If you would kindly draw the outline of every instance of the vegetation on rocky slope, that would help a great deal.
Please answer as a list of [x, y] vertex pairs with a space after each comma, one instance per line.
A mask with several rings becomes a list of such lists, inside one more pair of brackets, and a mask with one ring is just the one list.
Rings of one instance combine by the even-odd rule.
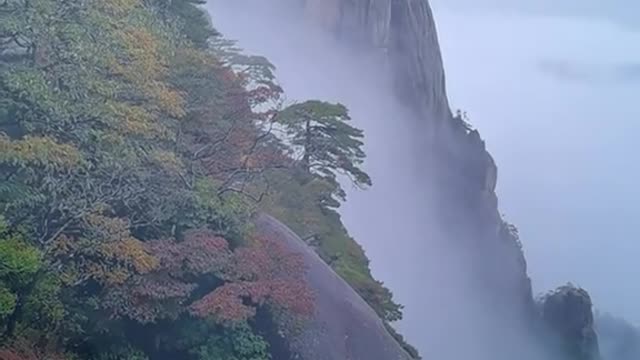
[[0, 1], [0, 360], [73, 359], [269, 359], [268, 336], [278, 331], [272, 322], [260, 323], [263, 318], [285, 317], [302, 320], [313, 312], [313, 296], [304, 279], [305, 268], [296, 254], [289, 253], [276, 241], [253, 232], [250, 219], [254, 211], [265, 210], [282, 219], [316, 248], [321, 256], [360, 293], [385, 321], [400, 320], [402, 313], [388, 289], [372, 278], [365, 254], [343, 227], [336, 209], [345, 196], [337, 180], [343, 174], [359, 185], [370, 186], [371, 180], [359, 167], [363, 160], [361, 131], [348, 125], [348, 110], [340, 105], [311, 101], [284, 107], [280, 101], [282, 90], [274, 79], [272, 66], [263, 58], [243, 55], [215, 31], [198, 0], [10, 0]]

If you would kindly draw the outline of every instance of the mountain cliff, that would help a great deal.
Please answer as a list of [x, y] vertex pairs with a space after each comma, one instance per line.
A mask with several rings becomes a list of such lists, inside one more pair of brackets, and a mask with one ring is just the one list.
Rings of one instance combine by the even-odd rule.
[[[417, 264], [411, 278], [417, 289], [414, 298], [404, 298], [410, 318], [404, 320], [401, 327], [420, 348], [425, 358], [456, 359], [473, 356], [478, 359], [542, 358], [549, 355], [543, 330], [546, 325], [535, 306], [526, 264], [517, 230], [500, 216], [496, 193], [497, 167], [478, 131], [471, 128], [461, 113], [452, 114], [447, 98], [444, 71], [434, 16], [426, 0], [274, 0], [260, 10], [260, 16], [242, 24], [259, 24], [266, 33], [276, 33], [281, 26], [284, 32], [310, 33], [311, 28], [326, 34], [338, 44], [335, 48], [324, 48], [317, 53], [342, 52], [349, 55], [336, 63], [347, 73], [354, 73], [374, 60], [373, 71], [358, 79], [363, 83], [350, 91], [365, 93], [370, 98], [364, 106], [383, 112], [385, 103], [394, 103], [407, 110], [405, 115], [397, 117], [387, 128], [406, 126], [411, 134], [409, 170], [401, 174], [414, 177], [419, 184], [414, 197], [419, 214], [414, 217], [426, 225], [417, 239], [398, 236], [396, 246], [406, 249], [405, 254], [426, 253], [428, 259], [443, 258], [443, 262]], [[377, 89], [378, 97], [364, 84], [372, 77], [388, 78], [387, 91]], [[272, 53], [287, 52], [281, 59], [291, 55], [294, 44], [285, 44]], [[252, 2], [241, 2], [237, 9], [253, 7]], [[319, 63], [305, 57], [309, 68]], [[374, 143], [371, 148], [385, 147], [382, 142]], [[317, 86], [310, 76], [307, 87]], [[305, 74], [297, 73], [291, 76], [306, 79]], [[287, 10], [295, 14], [290, 17], [282, 16]], [[297, 21], [300, 16], [306, 18], [304, 25]], [[363, 121], [365, 132], [372, 126]], [[352, 98], [345, 94], [347, 105]], [[393, 173], [396, 169], [388, 168], [386, 172]], [[374, 188], [378, 179], [374, 175]]]
[[[380, 52], [385, 59], [386, 70], [392, 77], [395, 95], [399, 102], [411, 109], [412, 116], [405, 119], [418, 135], [414, 151], [418, 154], [415, 170], [424, 183], [423, 202], [433, 211], [426, 211], [424, 221], [433, 224], [433, 232], [424, 235], [425, 250], [436, 248], [442, 243], [453, 244], [459, 249], [457, 259], [470, 277], [452, 285], [476, 287], [462, 292], [475, 295], [479, 311], [490, 313], [494, 318], [489, 320], [469, 315], [460, 319], [446, 321], [454, 332], [482, 332], [483, 327], [499, 324], [504, 328], [520, 328], [519, 334], [527, 334], [535, 316], [531, 286], [526, 271], [526, 264], [515, 229], [500, 218], [495, 190], [497, 179], [497, 168], [478, 132], [470, 129], [461, 116], [454, 116], [449, 109], [445, 87], [444, 71], [433, 14], [427, 2], [419, 0], [357, 1], [307, 2], [306, 16], [322, 19], [319, 23], [333, 33], [338, 40], [348, 46], [354, 44], [366, 51]], [[442, 303], [460, 304], [458, 288], [448, 292], [441, 288], [436, 296], [442, 297]], [[510, 330], [493, 338], [498, 344], [515, 332]], [[453, 353], [454, 348], [451, 343], [445, 353]]]
[[[255, 1], [233, 0], [240, 12], [229, 18], [265, 42], [286, 40], [269, 51], [284, 50], [294, 75], [306, 89], [323, 88], [330, 93], [290, 105], [283, 103], [284, 89], [276, 80], [274, 67], [265, 57], [247, 55], [217, 31], [199, 0], [89, 0], [81, 2], [39, 1], [3, 1], [0, 11], [0, 360], [86, 359], [193, 360], [347, 359], [378, 360], [420, 358], [415, 350], [389, 325], [407, 317], [399, 324], [429, 359], [539, 359], [536, 324], [555, 330], [566, 349], [595, 350], [589, 299], [579, 289], [548, 298], [541, 316], [536, 312], [516, 229], [500, 218], [495, 194], [496, 168], [480, 137], [459, 113], [453, 117], [446, 101], [443, 72], [432, 15], [425, 1]], [[408, 305], [403, 309], [383, 283], [375, 279], [363, 248], [349, 235], [339, 212], [347, 197], [346, 181], [360, 188], [370, 187], [373, 179], [391, 197], [379, 198], [374, 189], [373, 204], [357, 212], [359, 223], [372, 230], [373, 244], [390, 244], [389, 252], [399, 250], [392, 286], [409, 283], [400, 299]], [[362, 163], [370, 152], [375, 160], [391, 160], [370, 176]], [[336, 94], [354, 107], [353, 118], [347, 105], [320, 100]], [[368, 127], [372, 147], [365, 152], [364, 133], [355, 120]], [[291, 35], [303, 35], [300, 49], [287, 42]], [[577, 321], [565, 329], [558, 313]], [[331, 57], [340, 60], [329, 68], [320, 68]], [[285, 22], [278, 12], [288, 10], [290, 17]], [[295, 56], [311, 53], [305, 62]]]
[[352, 46], [368, 49], [378, 49], [385, 54], [390, 66], [388, 70], [393, 74], [397, 95], [403, 102], [414, 110], [417, 116], [434, 115], [434, 119], [443, 119], [449, 112], [448, 100], [445, 91], [445, 78], [433, 14], [427, 2], [418, 0], [406, 1], [376, 0], [369, 1], [310, 0], [305, 3], [305, 14], [321, 26]]

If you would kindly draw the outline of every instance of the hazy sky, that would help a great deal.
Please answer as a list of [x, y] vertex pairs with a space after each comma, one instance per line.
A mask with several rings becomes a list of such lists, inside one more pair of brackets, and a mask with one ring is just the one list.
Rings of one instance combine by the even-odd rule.
[[[636, 277], [640, 272], [640, 230], [637, 219], [640, 196], [640, 163], [637, 158], [640, 127], [640, 108], [637, 103], [640, 90], [640, 2], [633, 0], [518, 1], [510, 0], [433, 0], [447, 75], [448, 90], [452, 105], [468, 111], [472, 122], [480, 130], [499, 166], [499, 193], [502, 212], [520, 228], [535, 290], [540, 291], [571, 281], [588, 289], [598, 307], [640, 323], [640, 289]], [[630, 26], [632, 17], [639, 21], [637, 28]]]
[[640, 2], [633, 0], [514, 0], [430, 0], [431, 4], [437, 8], [446, 8], [458, 11], [487, 11], [512, 12], [533, 15], [552, 15], [573, 17], [577, 16], [610, 21], [630, 27], [640, 28], [640, 23], [637, 16], [640, 12]]

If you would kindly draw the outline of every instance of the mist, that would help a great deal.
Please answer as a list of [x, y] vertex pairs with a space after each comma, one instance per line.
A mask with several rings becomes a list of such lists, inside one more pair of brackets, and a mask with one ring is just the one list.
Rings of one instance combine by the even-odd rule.
[[[591, 20], [608, 22], [629, 28], [639, 29], [640, 25], [637, 20], [637, 15], [640, 10], [640, 3], [633, 0], [611, 0], [604, 3], [599, 0], [539, 0], [535, 1], [519, 0], [432, 0], [431, 5], [437, 9], [446, 9], [458, 12], [488, 14], [498, 12], [505, 14], [533, 16], [558, 16], [566, 18], [573, 18], [577, 17]], [[439, 20], [440, 24], [444, 22]]]
[[405, 305], [404, 320], [397, 325], [409, 342], [417, 346], [425, 358], [455, 359], [471, 357], [493, 359], [500, 354], [519, 353], [525, 358], [539, 359], [543, 356], [524, 332], [517, 330], [515, 323], [526, 320], [513, 318], [513, 323], [502, 322], [487, 290], [472, 280], [471, 258], [478, 256], [454, 241], [432, 239], [442, 238], [438, 224], [432, 222], [434, 210], [428, 199], [430, 187], [420, 166], [425, 149], [421, 147], [426, 131], [395, 100], [389, 80], [383, 75], [384, 63], [373, 54], [364, 54], [336, 43], [326, 34], [318, 32], [278, 2], [253, 2], [217, 0], [208, 6], [217, 28], [227, 37], [239, 41], [239, 46], [249, 53], [264, 55], [276, 66], [278, 79], [284, 88], [288, 101], [293, 102], [313, 98], [343, 103], [348, 106], [355, 125], [365, 130], [366, 170], [372, 177], [374, 186], [365, 191], [350, 188], [346, 204], [339, 210], [351, 235], [363, 246], [372, 262], [373, 274], [393, 291], [397, 301]]
[[469, 112], [472, 122], [481, 132], [499, 167], [498, 193], [501, 211], [519, 227], [535, 291], [541, 292], [569, 281], [584, 287], [590, 292], [596, 308], [614, 313], [640, 324], [640, 292], [630, 277], [640, 271], [637, 256], [640, 252], [640, 230], [634, 226], [640, 194], [636, 189], [640, 178], [640, 167], [633, 157], [637, 150], [636, 138], [640, 128], [640, 110], [636, 104], [640, 83], [633, 69], [640, 63], [640, 33], [620, 22], [620, 13], [638, 14], [632, 10], [635, 2], [609, 2], [598, 16], [587, 16], [583, 10], [593, 2], [586, 1], [562, 11], [550, 6], [543, 15], [515, 1], [509, 2], [515, 8], [493, 6], [487, 2], [466, 3], [433, 0], [447, 75], [448, 90], [453, 107], [459, 107]]
[[628, 49], [640, 39], [640, 29], [630, 14], [639, 7], [597, 9], [598, 0], [537, 1], [521, 0], [141, 0], [116, 1], [0, 0], [0, 359], [360, 360], [640, 360], [640, 330], [621, 318], [638, 323], [640, 292], [628, 278], [638, 271], [634, 208], [640, 171], [633, 156], [639, 125], [633, 96], [640, 90], [640, 50]]

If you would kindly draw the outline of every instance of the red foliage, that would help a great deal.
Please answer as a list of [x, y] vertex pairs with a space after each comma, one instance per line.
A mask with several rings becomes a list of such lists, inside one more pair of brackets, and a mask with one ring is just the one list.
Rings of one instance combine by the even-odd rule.
[[224, 322], [243, 321], [255, 315], [255, 307], [265, 304], [282, 308], [295, 314], [303, 316], [310, 315], [313, 310], [313, 295], [304, 277], [305, 273], [305, 268], [303, 260], [300, 255], [288, 251], [281, 243], [263, 237], [256, 238], [252, 246], [238, 249], [235, 253], [235, 281], [222, 286], [195, 303], [191, 307], [192, 314], [202, 317], [212, 315]]
[[228, 269], [232, 257], [232, 253], [226, 240], [207, 230], [193, 230], [186, 233], [183, 241], [167, 240], [154, 241], [149, 243], [150, 252], [160, 260], [160, 268], [167, 270], [174, 275], [180, 275], [186, 272], [195, 274], [214, 273], [221, 273]]
[[[161, 318], [175, 318], [188, 308], [193, 315], [201, 317], [213, 316], [222, 322], [243, 321], [255, 315], [256, 307], [266, 305], [277, 307], [296, 315], [310, 315], [313, 310], [313, 297], [305, 279], [305, 265], [300, 255], [288, 251], [282, 243], [262, 237], [253, 239], [252, 245], [231, 251], [226, 241], [205, 229], [186, 233], [184, 241], [164, 240], [149, 243], [150, 252], [160, 261], [159, 269], [152, 273], [132, 277], [123, 285], [110, 288], [104, 298], [103, 303], [112, 313], [113, 317], [127, 317], [143, 323], [153, 322]], [[197, 286], [194, 282], [201, 275], [214, 275], [225, 283], [189, 306], [187, 302]]]
[[[251, 90], [247, 91], [247, 97], [250, 105], [255, 108], [257, 106], [271, 102], [277, 101], [281, 96], [283, 91], [281, 87], [272, 83], [264, 83]], [[261, 119], [266, 120], [260, 115], [267, 115], [268, 112], [255, 113]]]
[[103, 302], [104, 306], [110, 310], [113, 317], [127, 317], [143, 323], [153, 322], [160, 318], [174, 318], [184, 310], [184, 304], [197, 285], [185, 280], [185, 277], [206, 274], [213, 274], [223, 278], [230, 268], [232, 259], [232, 253], [226, 240], [206, 230], [196, 230], [186, 233], [184, 241], [180, 242], [173, 240], [161, 240], [148, 243], [149, 252], [157, 258], [160, 264], [158, 270], [154, 272], [133, 277], [122, 285], [108, 289]]
[[288, 278], [303, 279], [306, 270], [303, 258], [299, 254], [289, 251], [283, 243], [263, 236], [259, 237], [255, 237], [251, 246], [240, 248], [235, 251], [235, 259], [241, 278], [249, 280], [254, 278], [267, 279]]
[[191, 307], [192, 314], [201, 317], [213, 315], [221, 322], [235, 322], [244, 321], [254, 316], [256, 311], [255, 306], [260, 306], [266, 304], [284, 309], [296, 315], [307, 316], [313, 312], [313, 295], [305, 282], [282, 279], [250, 282], [230, 283], [218, 288], [195, 303]]
[[17, 353], [12, 349], [0, 349], [0, 360], [25, 360], [38, 359], [30, 356], [25, 356], [22, 354]]
[[54, 349], [43, 349], [39, 348], [34, 344], [29, 341], [23, 340], [17, 340], [6, 346], [6, 347], [0, 348], [0, 360], [66, 360], [65, 356]]
[[151, 323], [160, 318], [176, 318], [182, 311], [183, 303], [197, 286], [174, 278], [165, 273], [161, 274], [157, 274], [138, 276], [123, 285], [109, 290], [102, 303], [111, 313], [113, 318], [126, 317], [142, 323]]
[[314, 307], [314, 300], [313, 293], [306, 282], [302, 281], [294, 281], [282, 279], [271, 280], [270, 289], [270, 304], [280, 307], [293, 313], [304, 316], [309, 316], [313, 313]]
[[188, 232], [185, 236], [185, 241], [181, 242], [182, 252], [184, 259], [185, 270], [191, 273], [199, 274], [208, 273], [223, 273], [229, 266], [232, 256], [230, 249], [226, 240], [208, 231], [199, 230]]
[[[209, 106], [202, 107], [208, 114], [199, 117], [199, 121], [189, 131], [193, 137], [195, 158], [201, 161], [210, 176], [225, 182], [230, 174], [234, 174], [235, 181], [239, 171], [244, 175], [264, 168], [273, 167], [274, 162], [280, 166], [285, 160], [292, 161], [279, 153], [280, 149], [270, 145], [263, 133], [262, 124], [269, 122], [277, 112], [275, 106], [283, 91], [281, 87], [267, 79], [253, 79], [251, 74], [245, 72], [235, 73], [231, 68], [223, 66], [213, 66], [211, 72], [216, 82], [223, 82], [224, 93], [208, 98]], [[210, 113], [214, 108], [216, 113]]]
[[239, 283], [231, 283], [218, 288], [195, 303], [191, 307], [191, 313], [196, 316], [203, 317], [214, 315], [222, 322], [231, 322], [245, 320], [255, 315], [255, 308], [244, 304], [243, 297], [250, 297], [247, 284]]

